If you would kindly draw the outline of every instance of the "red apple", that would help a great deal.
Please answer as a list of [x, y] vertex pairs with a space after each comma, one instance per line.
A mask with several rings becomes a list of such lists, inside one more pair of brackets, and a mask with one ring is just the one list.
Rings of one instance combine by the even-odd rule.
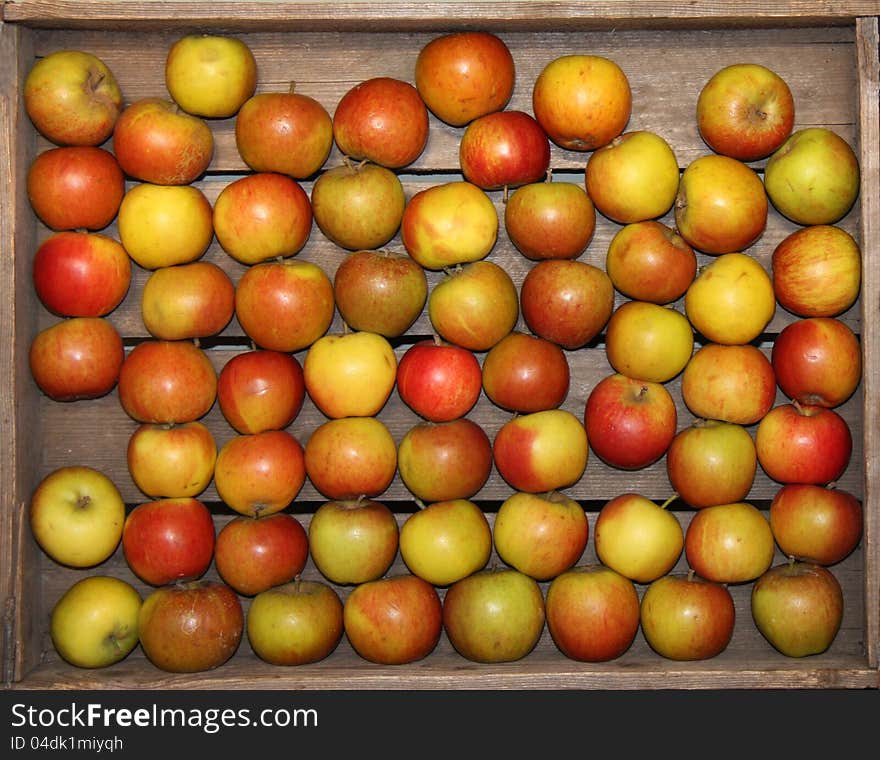
[[476, 118], [467, 125], [459, 142], [459, 164], [465, 179], [486, 190], [516, 187], [526, 184], [536, 182], [546, 176], [550, 162], [550, 142], [544, 130], [530, 114], [516, 110], [501, 110]]
[[302, 488], [306, 478], [303, 447], [291, 433], [285, 430], [269, 430], [259, 433], [236, 435], [225, 442], [219, 450], [215, 464], [214, 483], [219, 497], [226, 505], [239, 514], [251, 516], [266, 516], [282, 510], [289, 506]]
[[814, 405], [802, 405], [795, 402], [776, 405], [758, 424], [755, 436], [755, 443], [758, 461], [767, 475], [780, 483], [800, 483], [826, 485], [838, 479], [848, 467], [853, 445], [851, 430], [845, 419], [833, 409]]
[[398, 472], [405, 486], [415, 497], [427, 503], [461, 498], [468, 499], [476, 495], [487, 481], [492, 469], [492, 444], [484, 428], [466, 416], [446, 422], [419, 422], [405, 432], [398, 445]]
[[289, 260], [266, 262], [250, 266], [238, 280], [235, 293], [235, 315], [243, 330], [259, 348], [292, 353], [308, 347], [328, 330], [336, 313], [332, 281], [319, 265], [305, 260]]
[[673, 303], [685, 293], [697, 274], [697, 259], [692, 247], [672, 228], [659, 221], [650, 219], [626, 225], [616, 232], [608, 246], [605, 262], [605, 269], [615, 288], [624, 295], [632, 299], [662, 304]]
[[545, 605], [547, 628], [557, 648], [568, 658], [582, 662], [606, 662], [622, 656], [631, 646], [639, 629], [640, 615], [640, 600], [634, 583], [610, 568], [597, 564], [574, 567], [553, 579], [546, 592]]
[[570, 350], [583, 347], [598, 336], [607, 323], [614, 308], [614, 287], [608, 275], [603, 269], [582, 261], [568, 260], [547, 260], [536, 263], [525, 275], [520, 288], [519, 298], [523, 317], [530, 330], [537, 335]]
[[210, 670], [225, 664], [238, 649], [244, 629], [244, 614], [240, 600], [233, 590], [225, 584], [206, 580], [171, 585], [156, 589], [143, 601], [138, 620], [138, 628], [141, 647], [149, 660], [161, 670], [176, 673], [190, 673]]
[[741, 425], [712, 419], [697, 419], [690, 425], [677, 432], [666, 453], [666, 471], [671, 485], [682, 500], [690, 506], [698, 509], [715, 505], [740, 501], [748, 495], [753, 484], [757, 468], [756, 447], [750, 431]]
[[570, 383], [570, 369], [567, 356], [558, 344], [540, 337], [520, 331], [513, 331], [493, 346], [485, 355], [482, 367], [482, 386], [487, 397], [495, 404], [505, 410], [526, 413], [558, 408], [564, 402], [568, 394]]
[[859, 245], [850, 234], [841, 228], [831, 225], [812, 225], [792, 231], [774, 249], [772, 259], [772, 278], [774, 291], [779, 304], [795, 315], [803, 317], [834, 317], [840, 315], [854, 304], [859, 295], [861, 284], [862, 257]]
[[642, 631], [649, 645], [662, 657], [679, 661], [705, 660], [719, 655], [729, 645], [735, 626], [735, 608], [731, 593], [724, 584], [707, 581], [690, 573], [686, 576], [670, 575], [658, 579], [649, 586], [642, 597], [640, 611]]
[[771, 361], [778, 386], [789, 398], [802, 404], [833, 408], [839, 406], [853, 395], [862, 378], [862, 358], [860, 341], [849, 326], [839, 319], [830, 317], [808, 317], [787, 324], [775, 338], [771, 353]]
[[775, 71], [756, 63], [736, 63], [722, 68], [710, 77], [700, 91], [696, 108], [697, 123], [701, 136], [713, 151], [747, 162], [765, 158], [778, 149], [792, 132], [795, 116], [794, 98], [786, 81]]
[[235, 117], [235, 143], [242, 160], [255, 172], [278, 172], [300, 180], [309, 178], [323, 166], [333, 145], [332, 118], [322, 104], [312, 97], [296, 91], [292, 83], [287, 92], [262, 92], [253, 95], [242, 104]]
[[113, 152], [123, 172], [130, 178], [161, 185], [183, 185], [192, 183], [201, 177], [209, 166], [214, 154], [214, 141], [213, 132], [205, 120], [181, 110], [173, 101], [159, 97], [142, 97], [126, 105], [116, 122], [113, 134]]
[[104, 317], [74, 317], [63, 320], [41, 330], [31, 342], [28, 357], [30, 372], [37, 385], [46, 396], [57, 401], [71, 401], [96, 398], [106, 395], [117, 385], [125, 357], [122, 339], [114, 326]]
[[344, 602], [343, 616], [345, 633], [353, 649], [365, 660], [384, 665], [402, 665], [423, 659], [436, 648], [443, 630], [442, 604], [436, 588], [423, 579], [411, 574], [401, 574], [361, 583], [349, 593]]
[[247, 596], [254, 596], [274, 587], [290, 582], [302, 571], [308, 558], [308, 539], [306, 530], [293, 515], [281, 511], [264, 517], [238, 515], [224, 525], [217, 534], [214, 550], [215, 566], [220, 577], [238, 593]]
[[482, 389], [482, 368], [474, 352], [436, 338], [422, 340], [412, 344], [399, 359], [397, 369], [396, 388], [400, 399], [423, 419], [433, 422], [446, 422], [463, 417], [475, 406]]
[[382, 577], [390, 568], [398, 552], [399, 538], [399, 527], [394, 514], [384, 503], [364, 498], [351, 500], [325, 502], [315, 512], [309, 524], [308, 535], [311, 558], [319, 572], [330, 582], [341, 585], [356, 585]]
[[33, 284], [38, 297], [45, 307], [57, 315], [65, 317], [99, 317], [108, 315], [122, 302], [130, 287], [132, 269], [130, 257], [120, 243], [107, 235], [82, 231], [63, 231], [51, 235], [40, 244], [35, 253], [32, 265]]
[[495, 435], [493, 446], [493, 459], [498, 472], [510, 486], [516, 490], [537, 493], [564, 489], [575, 484], [582, 477], [587, 464], [589, 449], [586, 431], [581, 421], [572, 413], [564, 409], [552, 409], [532, 413], [517, 415], [505, 422]]
[[401, 181], [393, 171], [375, 163], [363, 162], [359, 164], [347, 162], [322, 173], [314, 182], [311, 193], [311, 204], [315, 222], [325, 237], [341, 247], [351, 250], [376, 249], [388, 243], [398, 231], [404, 214], [406, 199]]
[[391, 483], [397, 471], [397, 446], [391, 432], [380, 419], [370, 416], [348, 416], [319, 423], [312, 431], [304, 446], [304, 459], [307, 476], [314, 487], [326, 498], [334, 500], [353, 500], [359, 497], [374, 498], [383, 493]]
[[235, 179], [220, 191], [213, 208], [213, 226], [217, 241], [228, 255], [242, 264], [251, 265], [270, 260], [295, 256], [305, 245], [311, 234], [313, 215], [309, 196], [297, 181], [286, 175], [270, 172], [257, 172]]
[[460, 127], [483, 115], [503, 109], [511, 98], [515, 82], [515, 63], [510, 50], [502, 39], [487, 31], [468, 30], [440, 35], [427, 42], [419, 52], [415, 66], [414, 81], [419, 94], [429, 109], [438, 119], [452, 126]]
[[387, 76], [379, 76], [360, 82], [344, 94], [337, 104], [333, 117], [333, 135], [340, 152], [356, 160], [364, 159], [392, 169], [402, 168], [414, 162], [421, 154], [427, 143], [429, 127], [428, 111], [416, 88], [408, 82]]
[[26, 183], [28, 199], [35, 214], [46, 226], [54, 230], [102, 230], [114, 220], [120, 207], [125, 191], [124, 175], [114, 155], [103, 148], [88, 146], [67, 146], [49, 149], [39, 154], [32, 162], [28, 170]]
[[772, 567], [752, 585], [751, 610], [756, 627], [774, 648], [787, 657], [803, 657], [823, 653], [831, 646], [842, 624], [845, 601], [840, 583], [830, 570], [814, 563], [792, 561]]
[[610, 466], [626, 470], [642, 469], [659, 460], [667, 451], [677, 431], [677, 412], [674, 400], [664, 384], [634, 379], [618, 373], [605, 376], [590, 392], [584, 410], [584, 424], [590, 446], [595, 454]]
[[808, 561], [827, 566], [842, 561], [857, 547], [862, 536], [864, 520], [861, 502], [851, 493], [834, 487], [809, 484], [791, 483], [782, 486], [776, 493], [770, 505], [769, 514], [770, 526], [777, 544], [784, 554], [797, 560]]
[[123, 530], [122, 546], [126, 562], [133, 572], [143, 581], [153, 586], [161, 586], [177, 582], [197, 580], [204, 575], [212, 561], [215, 544], [215, 529], [210, 509], [194, 497], [160, 499], [139, 504], [127, 514]]
[[377, 333], [387, 338], [399, 337], [407, 331], [421, 314], [427, 300], [428, 286], [425, 270], [406, 254], [385, 250], [361, 250], [350, 253], [337, 267], [333, 282], [335, 302], [340, 315], [350, 329]]
[[222, 415], [239, 434], [256, 433], [274, 429], [284, 429], [297, 418], [306, 396], [302, 366], [292, 354], [262, 349], [254, 349], [232, 356], [224, 365], [218, 374], [217, 399]]
[[504, 224], [509, 239], [526, 258], [537, 261], [547, 259], [576, 259], [585, 251], [593, 236], [596, 220], [593, 202], [581, 186], [572, 182], [552, 182], [549, 173], [545, 181], [524, 184], [509, 195], [504, 207]]
[[187, 340], [144, 340], [128, 352], [119, 371], [118, 395], [121, 406], [130, 417], [139, 422], [166, 424], [183, 423], [199, 419], [209, 412], [216, 399], [217, 373], [205, 350]]

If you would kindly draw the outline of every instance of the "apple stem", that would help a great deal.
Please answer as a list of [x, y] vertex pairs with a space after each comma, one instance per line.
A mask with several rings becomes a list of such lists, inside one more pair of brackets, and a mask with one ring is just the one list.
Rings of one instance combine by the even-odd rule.
[[199, 346], [200, 348], [200, 339], [197, 337], [193, 338], [193, 340], [194, 345], [198, 348]]
[[695, 572], [692, 568], [688, 568], [687, 579], [688, 581], [692, 581], [694, 578]]
[[439, 334], [438, 335], [435, 331], [433, 334], [433, 341], [435, 346], [441, 346], [443, 343], [443, 341]]
[[661, 504], [661, 508], [666, 509], [668, 505], [675, 501], [680, 495], [676, 492], [669, 497]]
[[420, 510], [425, 509], [426, 505], [423, 500], [417, 498], [413, 500], [415, 501], [414, 502], [419, 509]]
[[548, 168], [546, 172], [545, 179], [546, 182], [548, 183], [552, 182], [553, 176], [553, 172], [552, 168]]
[[509, 189], [508, 185], [504, 185], [503, 190], [502, 201], [505, 205], [508, 201], [509, 195]]
[[291, 81], [290, 83], [288, 92], [291, 94], [294, 94], [296, 86], [296, 82], [295, 81]]

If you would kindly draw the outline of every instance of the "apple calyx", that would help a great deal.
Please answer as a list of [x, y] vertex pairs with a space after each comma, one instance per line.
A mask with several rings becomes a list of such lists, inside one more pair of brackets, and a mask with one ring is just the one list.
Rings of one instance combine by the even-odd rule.
[[92, 501], [92, 497], [87, 494], [81, 494], [76, 500], [75, 504], [75, 508], [79, 510], [82, 509], [87, 509], [91, 505]]

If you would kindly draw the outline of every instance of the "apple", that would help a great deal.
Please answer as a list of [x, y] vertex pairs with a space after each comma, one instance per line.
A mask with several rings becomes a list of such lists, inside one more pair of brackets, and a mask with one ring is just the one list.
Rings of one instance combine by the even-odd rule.
[[302, 366], [296, 357], [284, 352], [261, 349], [253, 349], [233, 355], [219, 371], [217, 386], [217, 401], [222, 414], [236, 432], [245, 434], [285, 428], [295, 420], [302, 408], [306, 394]]
[[156, 498], [169, 497], [195, 497], [202, 493], [208, 486], [213, 478], [217, 449], [214, 437], [210, 429], [199, 420], [173, 425], [145, 423], [138, 426], [129, 438], [126, 453], [126, 459], [128, 470], [136, 486], [147, 496]]
[[483, 510], [469, 499], [452, 499], [419, 506], [419, 510], [410, 514], [400, 527], [399, 546], [401, 556], [409, 571], [438, 587], [445, 587], [485, 567], [490, 559], [493, 544], [492, 531]]
[[553, 141], [563, 148], [576, 151], [593, 151], [607, 144], [623, 132], [631, 116], [632, 94], [628, 78], [620, 66], [609, 58], [597, 55], [570, 54], [557, 57], [544, 66], [533, 83], [532, 104], [535, 117]]
[[769, 522], [777, 545], [786, 556], [803, 561], [809, 561], [826, 566], [835, 564], [846, 558], [858, 545], [863, 533], [864, 521], [862, 504], [854, 494], [839, 488], [812, 484], [790, 483], [781, 486], [774, 496], [769, 509]]
[[771, 277], [758, 260], [744, 253], [733, 252], [719, 255], [700, 270], [685, 294], [684, 306], [687, 317], [696, 331], [709, 341], [725, 344], [742, 344], [749, 343], [759, 337], [775, 314], [776, 302]]
[[304, 382], [307, 393], [318, 408], [330, 419], [357, 416], [372, 416], [380, 411], [390, 396], [396, 380], [397, 359], [389, 340], [381, 335], [366, 330], [323, 335], [310, 345], [303, 360]]
[[378, 333], [387, 338], [400, 337], [410, 328], [421, 314], [427, 301], [428, 285], [425, 270], [406, 254], [388, 250], [360, 250], [348, 254], [338, 266], [334, 275], [333, 286], [336, 306], [342, 319], [351, 329]]
[[710, 255], [744, 251], [758, 240], [765, 230], [769, 203], [764, 185], [755, 170], [740, 160], [718, 153], [697, 157], [685, 168], [681, 176], [679, 189], [674, 205], [674, 217], [678, 233], [695, 249]]
[[299, 180], [310, 178], [320, 170], [329, 156], [333, 144], [332, 118], [322, 104], [314, 98], [296, 91], [293, 82], [287, 92], [262, 92], [254, 94], [242, 104], [235, 117], [235, 142], [238, 153], [251, 170], [258, 172], [278, 172]]
[[122, 536], [122, 546], [126, 563], [139, 579], [152, 586], [162, 586], [173, 583], [197, 580], [206, 573], [212, 561], [215, 543], [215, 530], [211, 512], [203, 502], [191, 497], [157, 499], [136, 505], [126, 516]]
[[483, 189], [470, 182], [462, 180], [452, 180], [431, 185], [416, 192], [406, 203], [400, 226], [401, 240], [408, 254], [425, 269], [440, 270], [484, 259], [496, 244], [500, 224], [495, 205]]
[[130, 178], [161, 185], [184, 185], [197, 181], [208, 168], [214, 155], [214, 135], [206, 120], [181, 110], [173, 101], [159, 97], [142, 97], [126, 105], [116, 122], [113, 134], [113, 152], [123, 171]]
[[100, 317], [108, 315], [121, 303], [129, 291], [132, 270], [130, 257], [118, 241], [104, 234], [84, 231], [61, 231], [51, 235], [38, 246], [32, 262], [32, 279], [35, 291], [42, 304], [54, 314], [65, 317]]
[[51, 148], [40, 153], [32, 161], [27, 171], [26, 186], [27, 197], [34, 213], [46, 226], [55, 231], [84, 229], [95, 231], [105, 229], [116, 218], [125, 193], [124, 175], [114, 155], [105, 149], [91, 146], [66, 146]]
[[622, 470], [638, 470], [649, 466], [660, 459], [667, 451], [676, 433], [678, 418], [675, 402], [670, 392], [663, 384], [631, 378], [619, 373], [613, 373], [601, 379], [589, 393], [584, 410], [584, 424], [591, 450], [605, 463]]
[[184, 423], [200, 419], [206, 415], [216, 401], [217, 373], [205, 350], [187, 340], [172, 341], [149, 339], [139, 343], [127, 353], [120, 369], [117, 388], [119, 401], [124, 411], [137, 422], [163, 424]]
[[619, 495], [606, 502], [598, 514], [594, 527], [594, 542], [596, 554], [601, 563], [637, 583], [650, 583], [669, 573], [677, 562], [684, 548], [684, 532], [676, 515], [666, 509], [672, 498], [660, 504], [636, 492], [627, 492]]
[[681, 377], [681, 397], [688, 408], [697, 418], [712, 419], [748, 426], [757, 423], [772, 407], [776, 400], [776, 376], [769, 358], [764, 351], [751, 343], [729, 345], [713, 343], [704, 343], [698, 348], [685, 367]]
[[765, 158], [779, 148], [792, 132], [795, 118], [795, 106], [793, 96], [787, 82], [776, 72], [758, 63], [737, 63], [725, 66], [714, 73], [700, 90], [696, 107], [697, 124], [701, 137], [713, 151], [746, 162], [754, 161]]
[[772, 257], [772, 280], [777, 301], [787, 310], [799, 317], [835, 317], [849, 309], [855, 302], [860, 292], [862, 260], [860, 247], [851, 235], [841, 228], [831, 225], [810, 225], [789, 233], [774, 249]]
[[121, 89], [113, 72], [102, 59], [90, 52], [72, 49], [54, 51], [38, 59], [25, 76], [23, 92], [25, 109], [35, 128], [47, 139], [59, 146], [98, 146], [109, 138], [123, 105]]
[[642, 597], [640, 608], [641, 628], [647, 642], [655, 652], [668, 659], [680, 661], [691, 661], [711, 659], [725, 650], [733, 635], [736, 615], [733, 599], [725, 584], [703, 580], [691, 572], [686, 575], [667, 575], [652, 582]]
[[608, 218], [622, 224], [627, 224], [656, 219], [665, 215], [673, 207], [679, 187], [679, 166], [673, 149], [661, 135], [647, 130], [635, 130], [618, 135], [605, 145], [594, 150], [587, 161], [585, 171], [585, 183], [587, 192], [598, 211]]
[[443, 630], [442, 604], [438, 592], [430, 583], [412, 574], [401, 574], [365, 582], [354, 588], [345, 599], [343, 609], [344, 631], [353, 649], [365, 660], [384, 665], [403, 665], [423, 659], [435, 649]]
[[767, 196], [778, 211], [797, 224], [808, 225], [832, 224], [843, 218], [853, 205], [858, 195], [860, 184], [860, 168], [858, 159], [849, 143], [828, 127], [807, 127], [795, 131], [768, 159], [764, 173], [764, 184]]
[[550, 163], [550, 142], [544, 130], [530, 114], [519, 110], [500, 110], [476, 118], [466, 126], [459, 142], [459, 164], [465, 179], [486, 190], [492, 190], [515, 187], [535, 182], [546, 176]]
[[614, 234], [608, 246], [605, 262], [605, 269], [615, 288], [622, 294], [630, 299], [651, 302], [663, 305], [676, 301], [685, 293], [697, 274], [697, 258], [693, 249], [676, 230], [657, 220], [648, 219], [625, 225]]
[[493, 543], [499, 558], [508, 565], [541, 582], [551, 580], [571, 568], [581, 559], [589, 538], [589, 523], [583, 507], [573, 498], [557, 490], [545, 493], [516, 492], [508, 496], [499, 507], [493, 526]]
[[512, 95], [515, 82], [515, 64], [511, 51], [503, 40], [490, 32], [478, 30], [468, 30], [443, 34], [432, 39], [421, 48], [415, 62], [414, 83], [420, 96], [430, 111], [440, 120], [454, 127], [462, 127], [478, 117], [504, 109]]
[[269, 172], [246, 174], [226, 185], [220, 192], [214, 204], [212, 220], [217, 241], [228, 255], [240, 263], [251, 265], [277, 258], [292, 257], [301, 251], [311, 235], [313, 213], [309, 196], [299, 183], [287, 175]]
[[513, 330], [519, 317], [519, 298], [516, 286], [507, 270], [493, 261], [486, 260], [472, 262], [450, 270], [434, 286], [428, 295], [427, 306], [429, 319], [437, 335], [445, 341], [475, 352], [487, 351]]
[[272, 665], [293, 666], [319, 662], [331, 654], [338, 646], [344, 633], [343, 604], [335, 590], [323, 581], [298, 580], [261, 591], [250, 604], [246, 618], [246, 632], [250, 646], [258, 657]]
[[72, 401], [97, 398], [107, 395], [117, 385], [125, 358], [122, 337], [106, 317], [72, 317], [55, 323], [39, 331], [32, 340], [29, 349], [28, 359], [31, 376], [44, 394], [55, 401]]
[[484, 428], [468, 417], [461, 417], [450, 421], [437, 423], [425, 421], [416, 423], [404, 433], [398, 445], [398, 472], [405, 487], [418, 499], [424, 502], [446, 501], [460, 498], [469, 499], [477, 494], [487, 481], [492, 469], [492, 444]]
[[148, 659], [159, 669], [174, 673], [192, 673], [210, 670], [225, 664], [238, 649], [244, 630], [244, 612], [239, 598], [229, 586], [215, 581], [203, 580], [171, 585], [155, 589], [143, 602], [137, 619], [141, 646]]
[[240, 326], [258, 348], [290, 353], [305, 349], [328, 331], [335, 313], [333, 282], [318, 264], [306, 260], [286, 259], [281, 261], [269, 261], [249, 266], [239, 278], [235, 289], [235, 315]]
[[620, 304], [613, 312], [607, 323], [605, 338], [605, 353], [610, 365], [616, 372], [635, 379], [658, 383], [664, 383], [678, 376], [683, 370], [693, 355], [695, 339], [692, 325], [681, 312], [668, 305], [662, 305], [651, 302], [627, 300]]
[[350, 500], [363, 496], [367, 498], [377, 497], [389, 487], [397, 471], [397, 445], [388, 427], [378, 418], [371, 416], [347, 416], [322, 422], [313, 428], [304, 446], [304, 459], [307, 477], [315, 488], [326, 498], [334, 500]]
[[670, 483], [680, 498], [688, 505], [697, 509], [739, 501], [746, 498], [753, 485], [757, 469], [756, 445], [749, 430], [744, 425], [712, 419], [696, 419], [693, 423], [677, 432], [666, 453], [666, 471]]
[[466, 659], [481, 663], [495, 663], [512, 662], [523, 658], [533, 650], [541, 636], [545, 625], [545, 607], [541, 586], [532, 578], [514, 568], [487, 568], [455, 582], [446, 592], [443, 602], [443, 627], [454, 648]]
[[381, 577], [388, 571], [397, 555], [399, 543], [399, 527], [393, 512], [384, 503], [365, 498], [351, 500], [323, 502], [314, 513], [308, 527], [308, 535], [311, 558], [318, 571], [329, 581], [335, 584], [355, 586]]
[[226, 441], [218, 452], [215, 464], [214, 482], [219, 498], [236, 513], [251, 516], [265, 516], [281, 511], [290, 505], [305, 483], [306, 475], [303, 446], [288, 430], [268, 430], [257, 433], [236, 435]]
[[213, 119], [227, 118], [235, 115], [256, 89], [258, 74], [257, 64], [253, 53], [245, 42], [235, 37], [204, 34], [186, 34], [175, 41], [167, 52], [164, 69], [165, 84], [172, 98], [184, 110], [192, 114]]
[[333, 137], [341, 153], [355, 160], [366, 160], [391, 169], [398, 169], [413, 163], [422, 153], [427, 143], [429, 128], [428, 111], [415, 86], [406, 81], [386, 76], [378, 76], [360, 82], [345, 93], [337, 104], [333, 116]]
[[745, 583], [756, 579], [771, 567], [775, 553], [775, 542], [768, 518], [751, 503], [742, 501], [709, 506], [696, 512], [685, 533], [685, 553], [689, 566], [698, 575], [706, 580], [729, 584]]
[[499, 474], [515, 490], [538, 493], [564, 489], [575, 484], [583, 475], [588, 459], [589, 449], [586, 431], [581, 421], [571, 412], [565, 409], [552, 409], [513, 416], [503, 424], [496, 433], [493, 444], [493, 460]]
[[529, 333], [514, 330], [489, 349], [484, 358], [482, 366], [482, 386], [487, 397], [495, 404], [505, 410], [526, 413], [556, 408], [564, 402], [568, 394], [571, 374], [567, 356], [562, 348], [556, 343]]
[[31, 496], [28, 509], [28, 516], [31, 532], [41, 549], [57, 563], [70, 567], [84, 568], [97, 566], [112, 556], [120, 542], [125, 518], [125, 503], [116, 484], [103, 472], [87, 465], [67, 465], [57, 468], [41, 479]]
[[314, 182], [311, 193], [311, 204], [315, 222], [325, 237], [341, 247], [350, 250], [377, 249], [389, 242], [397, 233], [402, 221], [407, 199], [401, 181], [392, 170], [378, 164], [366, 162], [357, 164], [347, 161], [321, 173]]
[[780, 483], [802, 483], [824, 485], [834, 482], [843, 474], [849, 463], [853, 444], [851, 431], [845, 419], [833, 409], [814, 405], [804, 405], [793, 402], [780, 404], [771, 409], [758, 424], [755, 435], [755, 445], [759, 464], [768, 476]]
[[53, 606], [49, 626], [52, 642], [59, 655], [70, 664], [82, 668], [102, 668], [120, 662], [138, 645], [138, 617], [142, 602], [141, 596], [133, 586], [124, 580], [108, 575], [95, 575], [81, 578], [68, 588]]
[[809, 317], [799, 319], [786, 325], [775, 338], [771, 352], [771, 362], [779, 388], [791, 399], [806, 405], [815, 405], [833, 408], [839, 406], [852, 396], [859, 385], [862, 375], [861, 343], [853, 331], [845, 322], [833, 317]]
[[812, 563], [790, 561], [771, 568], [753, 583], [750, 603], [752, 616], [757, 628], [773, 647], [787, 657], [806, 657], [824, 652], [831, 646], [841, 626], [845, 604], [844, 596], [839, 582], [833, 573], [823, 566]]
[[574, 350], [585, 346], [598, 336], [606, 325], [614, 309], [614, 287], [607, 273], [601, 268], [583, 261], [569, 260], [547, 260], [538, 262], [528, 270], [521, 284], [519, 296], [523, 319], [532, 332], [569, 350]]
[[433, 422], [446, 422], [463, 417], [475, 407], [482, 390], [482, 366], [473, 351], [443, 341], [438, 337], [417, 341], [407, 348], [398, 361], [396, 383], [397, 392], [401, 400], [423, 419]]
[[141, 315], [147, 331], [155, 338], [167, 340], [194, 339], [215, 336], [221, 333], [231, 321], [234, 313], [235, 286], [227, 273], [218, 265], [210, 261], [195, 261], [189, 263], [160, 267], [149, 274], [141, 293]]
[[202, 190], [193, 185], [157, 185], [149, 183], [137, 183], [126, 192], [120, 203], [117, 222], [120, 241], [133, 261], [145, 270], [193, 262], [204, 255], [213, 239], [212, 207]]
[[239, 594], [252, 597], [277, 586], [288, 583], [298, 576], [307, 562], [309, 549], [307, 531], [293, 514], [277, 512], [264, 517], [258, 516], [238, 515], [224, 525], [217, 534], [214, 552], [215, 567], [221, 579]]
[[548, 259], [575, 259], [583, 254], [593, 237], [596, 221], [594, 204], [584, 188], [573, 182], [553, 182], [550, 173], [544, 181], [528, 183], [517, 188], [508, 196], [505, 204], [503, 221], [509, 240], [526, 258], [536, 261]]
[[610, 568], [597, 564], [573, 567], [554, 578], [547, 588], [545, 602], [547, 628], [555, 645], [568, 658], [582, 662], [605, 662], [619, 658], [630, 648], [639, 629], [640, 617], [640, 600], [634, 583]]

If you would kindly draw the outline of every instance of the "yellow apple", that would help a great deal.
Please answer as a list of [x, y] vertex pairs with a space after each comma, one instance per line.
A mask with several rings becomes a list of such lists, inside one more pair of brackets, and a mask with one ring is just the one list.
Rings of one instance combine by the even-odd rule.
[[217, 451], [214, 436], [206, 425], [198, 420], [176, 425], [142, 423], [129, 438], [126, 455], [129, 472], [138, 488], [146, 495], [152, 497], [195, 497], [205, 490], [213, 478]]

